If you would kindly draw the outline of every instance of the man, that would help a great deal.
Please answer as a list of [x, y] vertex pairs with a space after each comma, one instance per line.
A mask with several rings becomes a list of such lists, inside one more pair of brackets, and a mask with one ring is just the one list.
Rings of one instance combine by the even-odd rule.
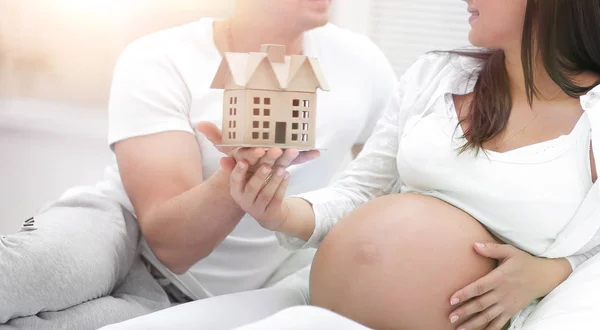
[[[28, 328], [97, 328], [166, 307], [171, 302], [203, 301], [197, 307], [195, 326], [213, 329], [229, 327], [255, 320], [284, 308], [306, 302], [307, 274], [313, 251], [293, 253], [279, 246], [276, 237], [243, 212], [230, 196], [228, 173], [219, 169], [219, 160], [223, 156], [195, 126], [206, 121], [220, 125], [222, 117], [222, 91], [209, 89], [224, 52], [257, 52], [262, 44], [285, 44], [288, 55], [301, 54], [318, 58], [331, 91], [318, 95], [317, 146], [324, 150], [318, 159], [289, 168], [293, 175], [288, 190], [293, 194], [314, 190], [328, 184], [353, 146], [366, 140], [392, 92], [395, 78], [387, 59], [368, 39], [327, 24], [330, 0], [237, 0], [234, 15], [222, 21], [207, 19], [156, 33], [137, 40], [124, 51], [116, 67], [111, 94], [109, 140], [118, 164], [109, 168], [104, 179], [96, 187], [73, 189], [46, 211], [35, 217], [35, 225], [20, 233], [2, 239], [0, 290], [8, 292], [12, 302], [0, 302], [0, 322]], [[136, 219], [144, 238], [141, 261], [134, 250], [137, 242]], [[255, 154], [264, 163], [285, 160], [280, 154]], [[239, 319], [227, 317], [235, 306]], [[263, 289], [233, 297], [227, 294]], [[166, 326], [175, 328], [177, 320], [172, 318]], [[247, 294], [259, 293], [259, 300]], [[42, 274], [52, 274], [47, 281]]]

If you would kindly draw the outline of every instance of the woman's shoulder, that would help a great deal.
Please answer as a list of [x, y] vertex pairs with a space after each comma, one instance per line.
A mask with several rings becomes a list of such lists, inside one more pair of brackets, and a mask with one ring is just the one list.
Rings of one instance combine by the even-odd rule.
[[403, 94], [416, 101], [421, 101], [426, 103], [431, 99], [446, 93], [461, 94], [468, 90], [472, 90], [481, 66], [480, 61], [460, 54], [455, 52], [441, 51], [433, 51], [425, 54], [419, 57], [405, 72], [401, 77], [399, 85], [403, 90]]
[[442, 77], [449, 78], [458, 78], [468, 74], [477, 73], [482, 63], [478, 60], [452, 51], [432, 51], [421, 56], [408, 68], [403, 76], [405, 76], [410, 79], [417, 79], [421, 81], [427, 82], [434, 79]]

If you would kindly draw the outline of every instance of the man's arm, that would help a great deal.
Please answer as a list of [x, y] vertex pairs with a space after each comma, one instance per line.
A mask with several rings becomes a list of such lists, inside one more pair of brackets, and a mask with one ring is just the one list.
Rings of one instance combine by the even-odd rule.
[[201, 154], [195, 138], [192, 134], [184, 132], [167, 132], [128, 139], [115, 144], [115, 151], [122, 179], [127, 193], [135, 209], [141, 229], [150, 247], [159, 260], [172, 271], [179, 274], [184, 273], [194, 264], [211, 253], [214, 248], [234, 229], [244, 213], [230, 196], [229, 181], [229, 174], [220, 170], [209, 178], [203, 178]]

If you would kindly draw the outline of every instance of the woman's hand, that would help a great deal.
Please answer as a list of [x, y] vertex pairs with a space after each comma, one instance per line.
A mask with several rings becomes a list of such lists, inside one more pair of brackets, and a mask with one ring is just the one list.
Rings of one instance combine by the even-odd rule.
[[546, 295], [567, 278], [571, 272], [571, 267], [567, 259], [547, 259], [535, 257], [512, 246], [493, 243], [476, 243], [475, 248], [476, 252], [482, 256], [499, 260], [499, 266], [487, 275], [457, 292], [451, 298], [451, 306], [464, 303], [450, 314], [450, 322], [457, 325], [458, 330], [484, 329], [489, 330], [501, 330], [517, 312], [529, 305], [533, 301]]
[[230, 177], [231, 195], [243, 210], [255, 218], [263, 228], [275, 231], [285, 223], [287, 217], [287, 213], [283, 203], [284, 196], [289, 182], [290, 174], [282, 167], [271, 167], [263, 164], [255, 173], [249, 173], [249, 164], [245, 161], [239, 161], [233, 170]]
[[[255, 172], [262, 164], [272, 168], [281, 167], [287, 167], [293, 165], [301, 164], [316, 158], [320, 155], [318, 151], [313, 150], [304, 152], [298, 152], [298, 150], [292, 148], [284, 150], [277, 148], [250, 148], [228, 147], [221, 146], [216, 148], [232, 159], [237, 163], [244, 161], [249, 165], [248, 172]], [[202, 133], [215, 145], [219, 145], [222, 141], [222, 134], [220, 129], [215, 125], [209, 122], [202, 122], [198, 124], [197, 129]], [[224, 166], [224, 169], [231, 171], [234, 166]], [[230, 165], [231, 161], [220, 162], [223, 165]]]

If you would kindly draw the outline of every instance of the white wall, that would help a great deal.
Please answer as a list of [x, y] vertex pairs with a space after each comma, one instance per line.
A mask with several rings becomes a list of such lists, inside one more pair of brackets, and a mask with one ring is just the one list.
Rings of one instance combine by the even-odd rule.
[[333, 0], [332, 21], [340, 26], [368, 36], [381, 48], [393, 65], [399, 76], [421, 55], [432, 50], [444, 50], [460, 48], [470, 45], [467, 38], [469, 29], [467, 7], [466, 2], [459, 0]]

